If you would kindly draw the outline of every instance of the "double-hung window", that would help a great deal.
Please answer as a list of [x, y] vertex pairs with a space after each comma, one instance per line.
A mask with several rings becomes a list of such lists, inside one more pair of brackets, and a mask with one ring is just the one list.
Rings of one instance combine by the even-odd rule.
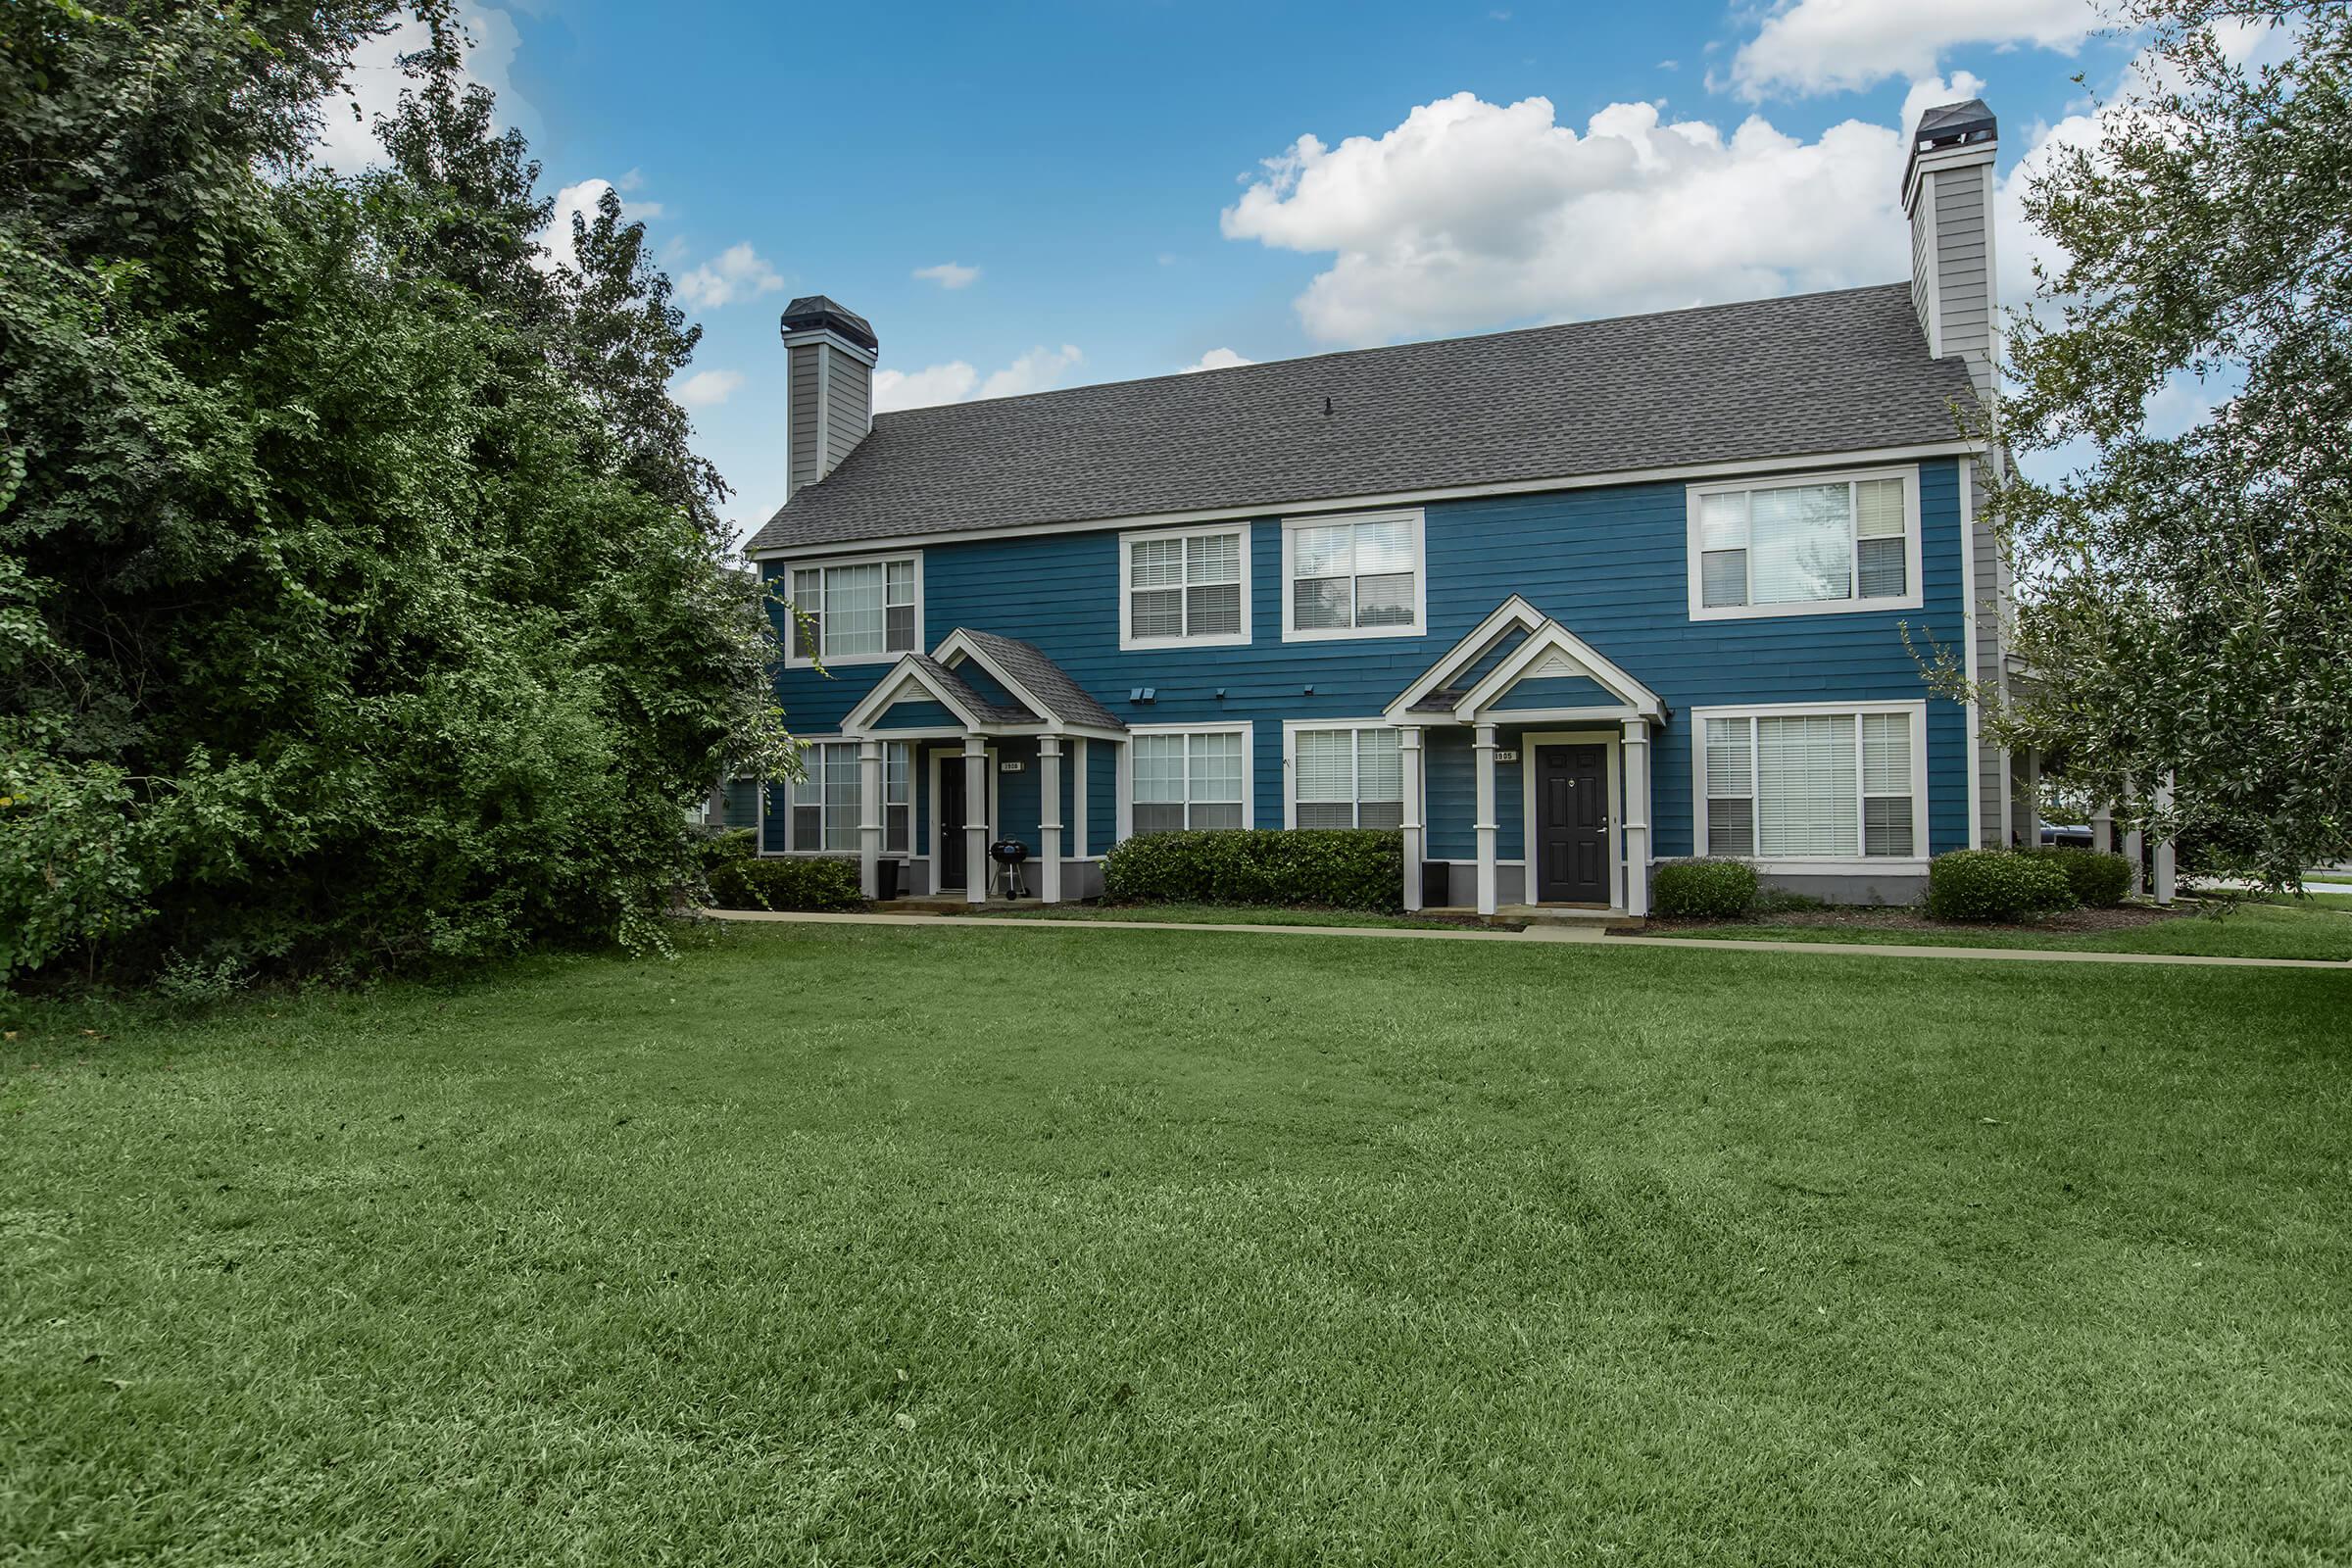
[[1248, 580], [1250, 530], [1246, 525], [1203, 530], [1122, 535], [1121, 647], [1128, 649], [1182, 645], [1228, 646], [1249, 643]]
[[1693, 715], [1701, 733], [1701, 832], [1706, 855], [1765, 860], [1920, 859], [1924, 833], [1924, 707], [1917, 703], [1844, 710], [1811, 708], [1739, 713], [1704, 710]]
[[1424, 519], [1419, 510], [1334, 518], [1289, 519], [1284, 524], [1284, 635], [1286, 640], [1419, 635], [1425, 627]]
[[1716, 484], [1693, 486], [1689, 491], [1690, 614], [1696, 620], [1919, 606], [1920, 544], [1917, 468], [1903, 468], [1773, 484]]
[[[796, 853], [855, 854], [860, 849], [861, 786], [859, 748], [854, 741], [808, 744], [802, 755], [804, 777], [790, 786], [789, 850]], [[883, 745], [883, 852], [891, 856], [911, 853], [911, 744], [892, 741]]]
[[1137, 834], [1190, 829], [1249, 827], [1249, 732], [1244, 730], [1194, 730], [1178, 732], [1138, 732], [1132, 738], [1132, 831]]
[[792, 662], [855, 663], [888, 661], [919, 649], [921, 582], [919, 556], [908, 556], [794, 568], [790, 573], [789, 601], [796, 612], [792, 647]]
[[1353, 728], [1300, 727], [1292, 732], [1292, 796], [1294, 824], [1300, 828], [1396, 828], [1402, 823], [1403, 780], [1397, 730], [1385, 726]]

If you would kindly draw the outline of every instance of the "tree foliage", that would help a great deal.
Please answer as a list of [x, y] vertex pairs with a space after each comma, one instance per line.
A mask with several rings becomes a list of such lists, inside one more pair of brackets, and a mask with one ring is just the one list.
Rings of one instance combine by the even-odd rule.
[[[2002, 432], [2020, 455], [2063, 452], [2080, 461], [2064, 478], [2039, 482], [2013, 471], [1992, 497], [2022, 572], [2016, 646], [2034, 671], [1995, 725], [2007, 740], [2065, 752], [2069, 778], [2104, 800], [2148, 799], [2170, 773], [2178, 805], [2158, 825], [2279, 882], [2305, 864], [2352, 854], [2352, 7], [2133, 0], [2121, 19], [2152, 38], [2133, 88], [2103, 111], [2099, 144], [2059, 152], [2029, 187], [2028, 214], [2063, 253], [2012, 328]], [[2185, 383], [2213, 405], [2182, 434], [2155, 433], [2144, 412], [2160, 391]]]
[[788, 767], [764, 671], [771, 646], [755, 582], [728, 567], [718, 483], [665, 387], [698, 342], [614, 202], [573, 232], [576, 267], [556, 267], [537, 240], [550, 213], [520, 136], [495, 130], [489, 94], [463, 81], [459, 41], [443, 4], [421, 8], [433, 33], [398, 113], [381, 125], [390, 167], [346, 180], [305, 167], [320, 105], [359, 41], [389, 25], [388, 0], [258, 0], [213, 8], [157, 0], [28, 0], [0, 12], [0, 978], [69, 959], [137, 975], [166, 957], [358, 972], [492, 954], [544, 940], [644, 939], [688, 866], [681, 815], [729, 759]]

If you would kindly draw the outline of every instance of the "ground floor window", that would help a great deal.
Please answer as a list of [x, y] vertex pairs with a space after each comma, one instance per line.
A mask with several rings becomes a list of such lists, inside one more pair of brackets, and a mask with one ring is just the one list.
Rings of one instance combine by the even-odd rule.
[[1238, 729], [1174, 733], [1142, 733], [1134, 736], [1132, 824], [1136, 834], [1200, 828], [1240, 828], [1246, 826], [1247, 733]]
[[[858, 742], [826, 742], [807, 745], [803, 753], [804, 777], [791, 785], [787, 848], [797, 853], [858, 853], [860, 849], [860, 762]], [[896, 742], [883, 744], [883, 852], [900, 856], [910, 852], [911, 836], [911, 744]]]
[[1397, 730], [1385, 726], [1353, 728], [1304, 728], [1294, 731], [1292, 778], [1295, 822], [1299, 828], [1396, 828], [1402, 823], [1403, 780]]
[[1705, 854], [1713, 856], [1764, 858], [1915, 858], [1920, 840], [1918, 763], [1923, 752], [1922, 708], [1910, 705], [1900, 709], [1838, 711], [1815, 710], [1700, 716]]

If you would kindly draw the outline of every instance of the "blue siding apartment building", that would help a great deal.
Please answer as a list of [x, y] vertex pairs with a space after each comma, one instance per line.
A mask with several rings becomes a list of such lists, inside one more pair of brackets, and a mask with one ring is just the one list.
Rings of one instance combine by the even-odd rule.
[[1334, 355], [872, 416], [873, 329], [824, 296], [794, 300], [782, 318], [791, 373], [790, 500], [751, 542], [790, 652], [775, 684], [792, 728], [810, 743], [805, 781], [736, 794], [766, 854], [858, 856], [871, 893], [887, 860], [908, 893], [988, 897], [986, 844], [1009, 836], [1029, 846], [1034, 893], [1054, 901], [1098, 893], [1101, 858], [1127, 835], [1187, 827], [1382, 826], [1406, 834], [1406, 906], [1557, 905], [1643, 913], [1656, 861], [1700, 854], [1747, 858], [1775, 884], [1861, 902], [1911, 898], [1935, 853], [2010, 839], [2026, 812], [2007, 757], [1979, 742], [1973, 708], [1932, 691], [1922, 662], [1941, 652], [1977, 678], [2003, 679], [2001, 559], [1973, 502], [1988, 453], [1971, 422], [1992, 387], [1991, 117], [1974, 100], [1924, 116], [1901, 177], [1915, 267], [1904, 283]]

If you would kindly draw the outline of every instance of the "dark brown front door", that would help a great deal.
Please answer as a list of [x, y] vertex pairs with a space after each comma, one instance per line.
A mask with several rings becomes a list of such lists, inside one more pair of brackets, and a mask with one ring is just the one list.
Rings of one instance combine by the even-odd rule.
[[959, 754], [942, 760], [936, 804], [941, 857], [939, 882], [940, 888], [960, 890], [966, 888], [965, 856], [966, 846], [965, 762]]
[[1601, 745], [1546, 745], [1536, 750], [1537, 902], [1607, 905], [1609, 898], [1608, 749]]

